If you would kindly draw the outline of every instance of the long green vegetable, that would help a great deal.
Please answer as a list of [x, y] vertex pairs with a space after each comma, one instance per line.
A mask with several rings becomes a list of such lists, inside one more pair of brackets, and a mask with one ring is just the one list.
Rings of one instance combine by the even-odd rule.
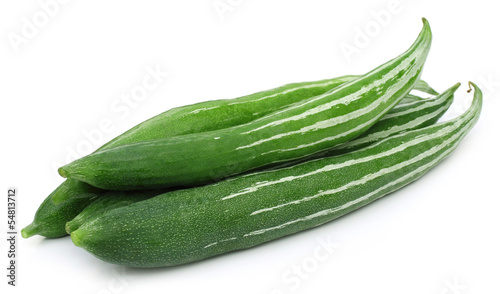
[[96, 197], [80, 198], [76, 198], [70, 199], [56, 206], [52, 201], [50, 197], [47, 197], [36, 212], [33, 222], [21, 230], [22, 237], [27, 238], [37, 234], [46, 237], [51, 238], [60, 237], [66, 235], [64, 224], [72, 219], [81, 212], [83, 208], [84, 208], [94, 201]]
[[[96, 188], [75, 179], [68, 179], [62, 184], [43, 201], [38, 210], [32, 223], [23, 230], [23, 237], [27, 238], [37, 234], [40, 232], [47, 237], [60, 237], [65, 235], [65, 224], [74, 218], [88, 205], [89, 201], [79, 200], [73, 198], [94, 198], [99, 196], [107, 191]], [[160, 125], [164, 124], [166, 119], [172, 123], [179, 114], [191, 112], [190, 106], [183, 111], [176, 109], [175, 114], [170, 114], [168, 111], [156, 117], [154, 120], [143, 123], [134, 129], [141, 129], [143, 132], [135, 131], [141, 137], [142, 132], [151, 133], [156, 133], [148, 130], [155, 129]], [[321, 85], [326, 83], [333, 87], [354, 79], [358, 76], [344, 76], [337, 78], [325, 81], [312, 82], [302, 86], [307, 86], [315, 91], [320, 91]], [[284, 98], [290, 98], [290, 102], [295, 100], [297, 96], [291, 95], [293, 88], [289, 85], [283, 87], [283, 92], [276, 96], [277, 90], [270, 90], [273, 94], [269, 94], [266, 99], [273, 99], [273, 97], [281, 97], [284, 99], [276, 100], [275, 107], [279, 107], [280, 103], [285, 103]], [[414, 89], [430, 94], [438, 94], [425, 81], [419, 81]], [[100, 201], [87, 210], [84, 215], [93, 210], [100, 204], [107, 203], [112, 208], [116, 206], [110, 202], [124, 203], [119, 196], [117, 200]], [[424, 99], [411, 95], [407, 95], [405, 102], [425, 101]], [[244, 96], [245, 103], [231, 104], [237, 105], [241, 108], [245, 108], [253, 103], [248, 101], [250, 96]], [[126, 132], [127, 140], [123, 139], [115, 140], [112, 142], [125, 142], [132, 139], [134, 136]], [[262, 99], [262, 93], [255, 96], [254, 99]], [[208, 120], [204, 123], [210, 127], [214, 127]], [[208, 127], [202, 125], [198, 125], [199, 130]], [[76, 227], [79, 225], [76, 220], [71, 226]], [[226, 112], [226, 116], [231, 116], [231, 112]], [[198, 103], [200, 107], [205, 105], [205, 103]], [[215, 111], [215, 108], [207, 107], [213, 109], [208, 111]], [[239, 99], [232, 99], [233, 103]], [[53, 199], [54, 203], [53, 202], [46, 199]], [[100, 150], [106, 148], [101, 146]], [[236, 112], [236, 108], [231, 109]], [[182, 129], [177, 131], [181, 133]], [[51, 234], [43, 233], [45, 231]], [[83, 221], [84, 217], [79, 220]], [[163, 116], [163, 120], [159, 119]], [[71, 209], [67, 209], [68, 205]]]
[[[37, 235], [52, 238], [61, 237], [66, 235], [65, 224], [76, 216], [97, 197], [101, 194], [103, 190], [91, 186], [75, 179], [68, 179], [52, 192], [40, 205], [36, 212], [32, 223], [22, 229], [21, 233], [23, 238], [28, 238]], [[70, 195], [70, 193], [77, 193], [81, 197], [72, 197], [56, 205], [52, 200], [53, 195]]]
[[[444, 114], [451, 104], [453, 100], [453, 94], [459, 86], [459, 83], [442, 94], [433, 99], [415, 99], [413, 104], [402, 107], [397, 106], [371, 128], [361, 136], [321, 155], [316, 155], [315, 158], [336, 155], [355, 150], [401, 132], [416, 129], [430, 125], [434, 123]], [[104, 213], [116, 208], [125, 206], [142, 201], [150, 197], [139, 190], [138, 192], [110, 192], [100, 197], [88, 206], [77, 216], [71, 221], [66, 224], [66, 231], [69, 233], [79, 228], [83, 223], [92, 221]], [[274, 168], [281, 168], [281, 165]]]
[[359, 208], [418, 179], [452, 152], [478, 120], [482, 104], [482, 94], [477, 86], [471, 83], [475, 90], [472, 106], [464, 114], [450, 121], [393, 136], [363, 149], [342, 155], [310, 161], [287, 168], [232, 178], [215, 184], [189, 189], [173, 191], [129, 206], [113, 210], [93, 221], [85, 224], [71, 234], [73, 242], [104, 261], [135, 267], [150, 267], [169, 266], [192, 262], [228, 252], [247, 248], [323, 224]]
[[431, 31], [427, 22], [424, 18], [424, 26], [416, 41], [405, 53], [373, 70], [365, 75], [321, 95], [304, 101], [244, 125], [215, 131], [136, 143], [100, 151], [73, 162], [59, 169], [59, 173], [64, 177], [72, 177], [100, 188], [116, 190], [144, 189], [195, 185], [209, 182], [275, 163], [295, 160], [327, 149], [350, 140], [366, 131], [408, 94], [418, 81], [431, 44]]

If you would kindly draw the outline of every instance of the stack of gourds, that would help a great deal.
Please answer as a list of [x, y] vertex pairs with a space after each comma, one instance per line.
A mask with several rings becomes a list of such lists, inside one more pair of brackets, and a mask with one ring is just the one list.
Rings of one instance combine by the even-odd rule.
[[[363, 75], [342, 77], [312, 82], [295, 83], [235, 99], [211, 101], [171, 109], [140, 124], [112, 140], [91, 154], [61, 167], [58, 173], [67, 179], [41, 204], [32, 223], [22, 230], [23, 238], [37, 234], [47, 237], [57, 237], [70, 234], [74, 243], [107, 262], [137, 267], [152, 267], [178, 265], [253, 246], [323, 224], [361, 207], [416, 180], [449, 155], [479, 119], [483, 96], [475, 84], [468, 83], [474, 90], [474, 98], [470, 107], [465, 113], [447, 122], [437, 122], [450, 106], [459, 83], [439, 94], [419, 78], [433, 39], [428, 22], [424, 19], [423, 28], [414, 44], [404, 53]], [[430, 98], [416, 97], [412, 89], [429, 94]]]

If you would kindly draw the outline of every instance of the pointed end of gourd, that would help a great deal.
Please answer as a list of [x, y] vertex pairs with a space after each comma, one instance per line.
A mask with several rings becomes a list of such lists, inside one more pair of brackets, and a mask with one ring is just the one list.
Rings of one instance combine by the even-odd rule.
[[423, 26], [423, 30], [428, 32], [426, 33], [428, 33], [430, 38], [432, 38], [432, 34], [429, 21], [424, 17], [422, 18]]
[[432, 88], [429, 87], [428, 92], [429, 90], [429, 94], [436, 96], [439, 95], [439, 92], [438, 92]]
[[84, 237], [85, 234], [83, 230], [78, 229], [70, 233], [71, 238], [73, 243], [78, 247], [83, 247], [82, 241]]
[[67, 172], [64, 166], [62, 168], [61, 166], [58, 170], [59, 175], [63, 177], [63, 178], [67, 178], [68, 176]]
[[65, 230], [68, 234], [72, 235], [70, 234], [78, 229], [78, 225], [77, 225], [72, 221], [70, 221], [66, 223], [65, 228]]
[[427, 19], [426, 18], [422, 18], [423, 26], [417, 39], [414, 44], [419, 44], [422, 42], [426, 45], [424, 46], [426, 54], [428, 54], [432, 40], [432, 31], [429, 23]]
[[451, 92], [456, 92], [456, 90], [462, 85], [460, 84], [462, 83], [458, 82], [449, 89]]
[[37, 226], [33, 223], [32, 223], [21, 230], [21, 236], [24, 238], [29, 238], [33, 236], [38, 234], [40, 231], [38, 226]]

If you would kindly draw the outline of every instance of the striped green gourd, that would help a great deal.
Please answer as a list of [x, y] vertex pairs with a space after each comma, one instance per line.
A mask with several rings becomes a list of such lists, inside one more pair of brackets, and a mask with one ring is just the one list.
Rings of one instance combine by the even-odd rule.
[[[172, 137], [187, 134], [204, 132], [231, 127], [249, 122], [273, 112], [280, 110], [300, 101], [322, 94], [334, 88], [360, 77], [356, 75], [347, 75], [329, 79], [315, 81], [289, 84], [272, 89], [237, 98], [208, 101], [190, 105], [178, 107], [164, 112], [139, 124], [100, 147], [97, 151], [105, 150], [110, 148], [143, 141]], [[75, 180], [65, 182], [50, 195], [56, 204], [60, 203], [72, 197], [93, 197], [100, 193], [95, 188]], [[424, 81], [419, 80], [414, 89], [427, 94], [436, 95], [439, 94]], [[402, 103], [423, 98], [409, 94], [403, 99]]]
[[[353, 144], [345, 143], [321, 155], [317, 155], [313, 158], [337, 155], [344, 153], [348, 150], [350, 152], [381, 140], [395, 134], [427, 126], [436, 122], [446, 111], [453, 102], [453, 95], [459, 85], [459, 83], [442, 94], [433, 99], [415, 99], [412, 107], [395, 107], [383, 118], [361, 136], [352, 141]], [[77, 216], [71, 221], [66, 224], [66, 232], [70, 233], [80, 227], [83, 223], [92, 221], [101, 215], [113, 209], [125, 206], [148, 199], [151, 195], [141, 195], [142, 191], [134, 191], [132, 192], [110, 192], [100, 197], [88, 206]], [[285, 166], [276, 166], [275, 168], [280, 168]]]
[[410, 97], [406, 98], [405, 104], [401, 103], [397, 105], [388, 113], [377, 122], [369, 131], [354, 139], [338, 146], [326, 152], [324, 156], [330, 156], [342, 154], [368, 146], [368, 145], [395, 134], [431, 125], [437, 122], [440, 117], [446, 112], [453, 102], [454, 94], [461, 84], [459, 82], [441, 94], [432, 99], [425, 99], [415, 96], [412, 103]]
[[[90, 198], [97, 197], [103, 194], [105, 190], [99, 189], [75, 179], [68, 179], [62, 184], [43, 201], [36, 213], [33, 222], [23, 230], [23, 237], [27, 238], [40, 233], [47, 237], [60, 237], [65, 235], [65, 224], [74, 218], [88, 205], [89, 201], [77, 200], [72, 198]], [[314, 93], [322, 88], [325, 83], [333, 87], [354, 79], [358, 76], [343, 76], [334, 79], [322, 81], [311, 82], [306, 85], [302, 83], [293, 84], [278, 88], [283, 91], [279, 93], [277, 89], [266, 91], [267, 95], [265, 96], [261, 93], [255, 94], [254, 99], [272, 99], [275, 97], [282, 97], [283, 99], [275, 100], [277, 108], [288, 97], [292, 102], [298, 96], [291, 94], [298, 90], [290, 85], [300, 85], [313, 89]], [[178, 108], [175, 112], [177, 115], [171, 114], [168, 111], [156, 117], [156, 119], [140, 124], [140, 129], [145, 132], [152, 134], [158, 132], [149, 132], [150, 129], [155, 129], [166, 122], [159, 119], [161, 115], [166, 120], [172, 123], [178, 115], [183, 113]], [[425, 82], [420, 80], [414, 89], [433, 95], [438, 93]], [[249, 95], [242, 98], [244, 103], [231, 104], [238, 105], [244, 108], [252, 103]], [[413, 95], [407, 95], [404, 102], [419, 101], [423, 99]], [[213, 106], [209, 107], [202, 102], [197, 105], [210, 110], [203, 110], [208, 112], [216, 110]], [[126, 132], [128, 140], [117, 140], [114, 144], [131, 140], [133, 136]], [[84, 215], [100, 204], [106, 203], [103, 201], [94, 205], [85, 212]], [[119, 197], [115, 200], [108, 200], [111, 202], [123, 203]], [[184, 115], [193, 111], [192, 109], [189, 108], [184, 110]], [[211, 122], [207, 121], [205, 123], [212, 127]], [[231, 116], [231, 112], [226, 112], [226, 116]], [[203, 126], [199, 124], [199, 130], [203, 130]], [[238, 99], [233, 99], [231, 103], [239, 101]], [[182, 133], [182, 127], [176, 130]], [[52, 199], [56, 205], [46, 199]], [[115, 204], [109, 203], [111, 209]], [[236, 113], [235, 107], [231, 109]], [[101, 146], [100, 150], [106, 148]], [[141, 132], [136, 131], [136, 133], [141, 134]], [[71, 210], [66, 208], [71, 206]], [[76, 225], [76, 221], [72, 224]]]
[[475, 84], [470, 84], [476, 89], [472, 105], [465, 113], [452, 120], [390, 137], [368, 147], [347, 154], [310, 161], [287, 168], [251, 174], [225, 180], [214, 184], [171, 192], [125, 207], [115, 209], [90, 222], [86, 223], [71, 234], [73, 242], [104, 261], [134, 267], [156, 267], [177, 265], [197, 261], [228, 252], [247, 248], [326, 223], [361, 207], [418, 179], [452, 152], [478, 120], [482, 103], [482, 94]]
[[[248, 123], [272, 113], [286, 108], [293, 104], [325, 93], [344, 84], [360, 77], [359, 75], [347, 75], [334, 78], [316, 81], [293, 83], [268, 90], [232, 99], [222, 99], [202, 102], [171, 109], [160, 114], [139, 124], [100, 147], [97, 151], [104, 150], [137, 142], [174, 137], [181, 135], [198, 133], [222, 129]], [[414, 90], [433, 95], [439, 94], [424, 81], [419, 80], [414, 86]], [[410, 99], [418, 97], [408, 95]]]
[[295, 160], [325, 150], [354, 138], [367, 130], [407, 95], [418, 81], [431, 44], [431, 32], [428, 22], [424, 19], [423, 28], [416, 41], [406, 52], [355, 80], [346, 83], [326, 93], [295, 104], [244, 125], [208, 132], [142, 142], [121, 146], [94, 153], [62, 167], [58, 170], [61, 176], [75, 178], [100, 188], [114, 190], [124, 190], [162, 188], [176, 186], [189, 186], [202, 184], [272, 164]]
[[308, 160], [339, 155], [354, 151], [370, 145], [381, 140], [394, 135], [432, 125], [437, 122], [442, 115], [446, 112], [453, 102], [454, 94], [461, 84], [459, 82], [433, 99], [423, 99], [417, 96], [413, 97], [408, 97], [405, 104], [399, 104], [389, 112], [366, 132], [354, 139], [328, 150], [293, 162], [289, 162], [272, 167], [269, 169], [277, 169], [308, 161]]

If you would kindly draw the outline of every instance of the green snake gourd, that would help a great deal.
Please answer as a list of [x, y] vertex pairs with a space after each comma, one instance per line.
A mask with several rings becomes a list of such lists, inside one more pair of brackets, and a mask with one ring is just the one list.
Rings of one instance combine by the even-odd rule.
[[428, 22], [424, 19], [423, 29], [412, 46], [401, 55], [354, 80], [346, 83], [323, 94], [298, 103], [243, 125], [214, 131], [136, 143], [96, 152], [60, 168], [59, 173], [63, 176], [77, 179], [103, 189], [118, 190], [144, 189], [199, 185], [276, 163], [296, 160], [328, 149], [350, 140], [366, 131], [405, 97], [417, 83], [430, 48], [432, 37]]
[[249, 248], [288, 235], [323, 224], [364, 206], [418, 179], [450, 154], [475, 124], [481, 114], [482, 94], [475, 84], [470, 83], [475, 89], [472, 105], [465, 113], [452, 120], [392, 136], [362, 149], [342, 155], [314, 160], [282, 169], [265, 171], [229, 179], [210, 185], [170, 192], [129, 206], [113, 210], [92, 221], [85, 224], [71, 234], [73, 242], [104, 261], [134, 267], [153, 267], [177, 265], [192, 262], [236, 250]]

